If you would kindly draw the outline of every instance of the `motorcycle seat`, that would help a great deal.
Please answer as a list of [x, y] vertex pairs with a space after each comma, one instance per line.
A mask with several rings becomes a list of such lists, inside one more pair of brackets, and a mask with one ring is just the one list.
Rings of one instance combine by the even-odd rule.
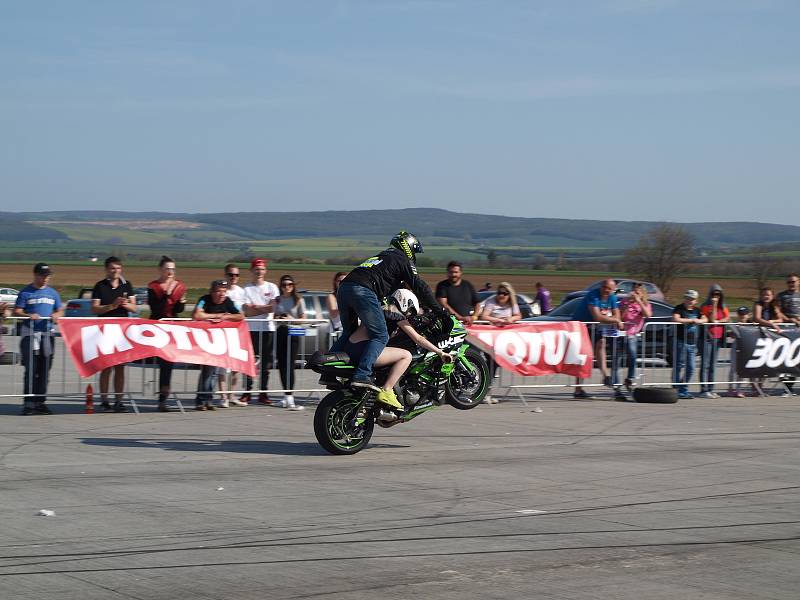
[[344, 352], [329, 352], [315, 351], [308, 360], [308, 367], [317, 372], [330, 368], [342, 367], [350, 365], [350, 356]]

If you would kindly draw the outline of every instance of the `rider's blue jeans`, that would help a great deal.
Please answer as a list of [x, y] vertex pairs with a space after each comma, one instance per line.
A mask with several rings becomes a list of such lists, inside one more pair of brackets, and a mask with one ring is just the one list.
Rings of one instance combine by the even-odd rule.
[[331, 348], [332, 352], [342, 351], [350, 335], [357, 326], [356, 316], [360, 319], [362, 324], [366, 326], [369, 338], [360, 362], [354, 374], [353, 379], [365, 379], [371, 377], [374, 364], [388, 342], [388, 333], [384, 316], [379, 300], [374, 292], [366, 287], [344, 281], [340, 286], [337, 292], [337, 301], [340, 311], [342, 326], [342, 334]]

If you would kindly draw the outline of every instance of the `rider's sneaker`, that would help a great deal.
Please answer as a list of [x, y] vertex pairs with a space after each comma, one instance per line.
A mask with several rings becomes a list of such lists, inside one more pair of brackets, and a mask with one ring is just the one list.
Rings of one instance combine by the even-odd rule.
[[378, 392], [382, 391], [380, 387], [376, 385], [373, 378], [369, 377], [365, 378], [355, 378], [350, 381], [350, 385], [353, 387], [359, 387], [368, 388]]
[[379, 402], [398, 409], [403, 409], [403, 405], [399, 402], [393, 390], [386, 390], [380, 389], [375, 399]]

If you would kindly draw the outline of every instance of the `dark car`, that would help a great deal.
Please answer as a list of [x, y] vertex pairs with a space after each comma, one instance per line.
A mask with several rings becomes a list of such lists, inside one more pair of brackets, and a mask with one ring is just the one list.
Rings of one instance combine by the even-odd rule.
[[[660, 301], [650, 300], [653, 315], [646, 320], [646, 325], [639, 337], [638, 361], [659, 364], [671, 364], [674, 326], [660, 326], [660, 324], [673, 322], [673, 306]], [[576, 316], [583, 301], [582, 296], [570, 300], [558, 306], [547, 315], [523, 319], [526, 322], [545, 322], [577, 320]], [[595, 324], [588, 324], [590, 336], [594, 339]]]
[[[538, 306], [535, 306], [532, 298], [526, 295], [517, 293], [516, 297], [522, 318], [527, 318], [536, 316], [538, 313]], [[481, 291], [477, 292], [480, 301], [481, 309], [488, 298], [495, 296], [496, 292], [491, 290], [489, 291]]]
[[[599, 289], [602, 284], [605, 280], [601, 280], [593, 283], [583, 289], [567, 293], [562, 299], [561, 305], [575, 298], [581, 297], [592, 290]], [[650, 282], [642, 282], [644, 285], [650, 300], [664, 302], [665, 296], [658, 286]], [[633, 288], [633, 286], [639, 280], [627, 279], [618, 279], [616, 294], [622, 297], [627, 296]]]

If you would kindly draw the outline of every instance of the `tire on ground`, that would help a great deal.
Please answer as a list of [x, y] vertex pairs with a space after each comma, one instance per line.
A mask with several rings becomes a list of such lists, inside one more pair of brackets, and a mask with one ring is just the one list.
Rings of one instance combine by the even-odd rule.
[[671, 404], [676, 403], [678, 399], [676, 389], [669, 387], [641, 387], [634, 390], [633, 396], [635, 401], [641, 403]]

